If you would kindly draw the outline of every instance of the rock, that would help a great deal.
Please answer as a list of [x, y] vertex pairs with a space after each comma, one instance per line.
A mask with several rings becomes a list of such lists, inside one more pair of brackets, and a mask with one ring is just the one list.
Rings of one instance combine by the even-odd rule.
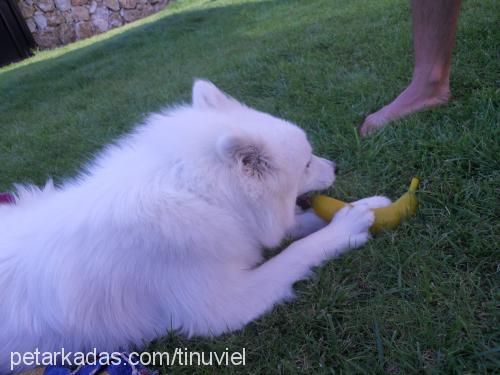
[[83, 6], [74, 6], [72, 9], [72, 15], [74, 20], [81, 21], [88, 21], [90, 17], [88, 8]]
[[108, 30], [109, 28], [108, 22], [108, 18], [109, 12], [107, 8], [103, 6], [96, 7], [96, 11], [94, 15], [92, 15], [91, 20], [95, 27], [100, 32], [104, 32]]
[[64, 11], [62, 13], [65, 19], [66, 23], [71, 24], [73, 23], [73, 16], [71, 11]]
[[36, 30], [36, 25], [33, 19], [34, 18], [30, 18], [26, 20], [26, 23], [31, 33], [34, 33]]
[[54, 0], [56, 8], [62, 11], [66, 11], [70, 9], [71, 7], [71, 1], [69, 0]]
[[96, 17], [106, 19], [108, 18], [110, 12], [109, 11], [106, 7], [102, 6], [98, 6], [95, 11], [94, 13]]
[[153, 5], [154, 12], [157, 12], [164, 8], [168, 2], [162, 1], [159, 2]]
[[121, 14], [123, 18], [126, 22], [131, 22], [136, 20], [140, 18], [141, 14], [140, 15], [140, 11], [134, 9], [130, 10], [126, 10], [122, 9], [121, 12]]
[[119, 0], [119, 1], [121, 5], [124, 9], [131, 9], [135, 8], [137, 4], [137, 0]]
[[41, 30], [45, 29], [47, 26], [47, 20], [45, 16], [42, 12], [38, 11], [37, 10], [34, 14], [34, 21], [36, 24], [38, 29]]
[[97, 2], [93, 0], [90, 5], [89, 9], [89, 13], [92, 14], [94, 14], [97, 8]]
[[56, 26], [62, 24], [65, 20], [63, 16], [60, 12], [55, 11], [55, 12], [46, 13], [45, 15], [49, 26]]
[[61, 24], [58, 28], [58, 34], [60, 43], [64, 45], [72, 42], [76, 40], [76, 38], [75, 29], [71, 26], [65, 23]]
[[77, 39], [83, 39], [92, 36], [94, 33], [94, 28], [92, 23], [90, 22], [80, 22], [76, 24], [75, 29]]
[[35, 40], [40, 47], [45, 48], [50, 48], [55, 47], [58, 43], [58, 37], [56, 31], [53, 29], [45, 29], [45, 30], [39, 33], [34, 34], [34, 36]]
[[94, 35], [150, 15], [164, 8], [171, 1], [167, 0], [15, 0], [30, 31], [41, 48], [51, 48], [61, 44], [65, 44]]
[[112, 12], [109, 17], [109, 27], [112, 28], [118, 27], [122, 25], [123, 25], [123, 21], [119, 13], [120, 12]]
[[95, 30], [96, 30], [100, 33], [107, 31], [109, 28], [108, 22], [106, 19], [91, 17], [91, 22], [93, 23]]
[[150, 15], [154, 13], [154, 9], [152, 5], [148, 3], [145, 3], [143, 9], [142, 8], [142, 13], [145, 17]]
[[36, 4], [39, 9], [45, 12], [51, 11], [55, 9], [55, 8], [53, 0], [38, 0], [38, 2]]
[[28, 18], [32, 17], [34, 13], [34, 10], [32, 6], [27, 4], [24, 2], [21, 1], [17, 4], [19, 4], [19, 7], [22, 14], [25, 19]]
[[106, 7], [112, 10], [117, 11], [120, 9], [120, 5], [118, 0], [104, 0], [104, 2], [103, 2]]

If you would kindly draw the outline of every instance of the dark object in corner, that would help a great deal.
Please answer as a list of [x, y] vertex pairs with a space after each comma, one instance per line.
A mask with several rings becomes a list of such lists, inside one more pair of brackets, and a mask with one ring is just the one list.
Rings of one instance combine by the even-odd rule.
[[34, 40], [14, 0], [0, 0], [0, 66], [6, 65], [13, 62], [21, 60], [31, 55], [31, 51], [36, 45]]

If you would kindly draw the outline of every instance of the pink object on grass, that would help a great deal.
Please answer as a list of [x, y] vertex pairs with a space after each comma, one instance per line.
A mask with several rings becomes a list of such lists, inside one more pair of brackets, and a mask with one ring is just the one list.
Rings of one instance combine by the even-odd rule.
[[4, 193], [0, 193], [0, 204], [5, 204], [14, 203], [15, 200], [13, 194], [6, 192]]

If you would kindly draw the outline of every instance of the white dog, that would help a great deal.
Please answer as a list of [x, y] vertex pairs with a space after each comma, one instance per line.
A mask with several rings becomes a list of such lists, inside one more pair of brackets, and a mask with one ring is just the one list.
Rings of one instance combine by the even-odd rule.
[[[30, 186], [17, 188], [15, 205], [0, 205], [0, 374], [9, 371], [10, 352], [55, 351], [116, 350], [139, 346], [171, 330], [188, 335], [215, 335], [239, 329], [272, 308], [276, 304], [293, 296], [293, 283], [308, 276], [312, 267], [366, 242], [374, 216], [368, 208], [390, 203], [385, 197], [364, 199], [352, 208], [346, 208], [327, 226], [311, 212], [296, 212], [296, 197], [309, 191], [327, 188], [334, 182], [334, 163], [314, 155], [303, 131], [291, 123], [251, 109], [231, 98], [207, 81], [197, 81], [193, 86], [193, 104], [151, 116], [134, 132], [108, 147], [77, 178], [56, 188], [49, 182], [42, 191]], [[263, 263], [262, 249], [277, 247], [286, 235], [303, 237], [269, 260]]]

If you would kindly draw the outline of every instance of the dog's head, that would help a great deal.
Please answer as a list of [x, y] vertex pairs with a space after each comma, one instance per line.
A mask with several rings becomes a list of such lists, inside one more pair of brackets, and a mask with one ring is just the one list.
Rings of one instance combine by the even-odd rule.
[[193, 86], [193, 109], [207, 113], [207, 118], [216, 118], [219, 124], [215, 142], [215, 152], [223, 172], [218, 174], [233, 196], [238, 195], [237, 202], [246, 202], [238, 209], [249, 210], [248, 214], [253, 216], [261, 227], [265, 246], [275, 246], [281, 240], [283, 233], [293, 225], [296, 200], [298, 196], [307, 192], [328, 188], [335, 180], [335, 167], [333, 162], [312, 154], [312, 149], [303, 130], [289, 122], [249, 108], [223, 92], [210, 82], [199, 80]]

